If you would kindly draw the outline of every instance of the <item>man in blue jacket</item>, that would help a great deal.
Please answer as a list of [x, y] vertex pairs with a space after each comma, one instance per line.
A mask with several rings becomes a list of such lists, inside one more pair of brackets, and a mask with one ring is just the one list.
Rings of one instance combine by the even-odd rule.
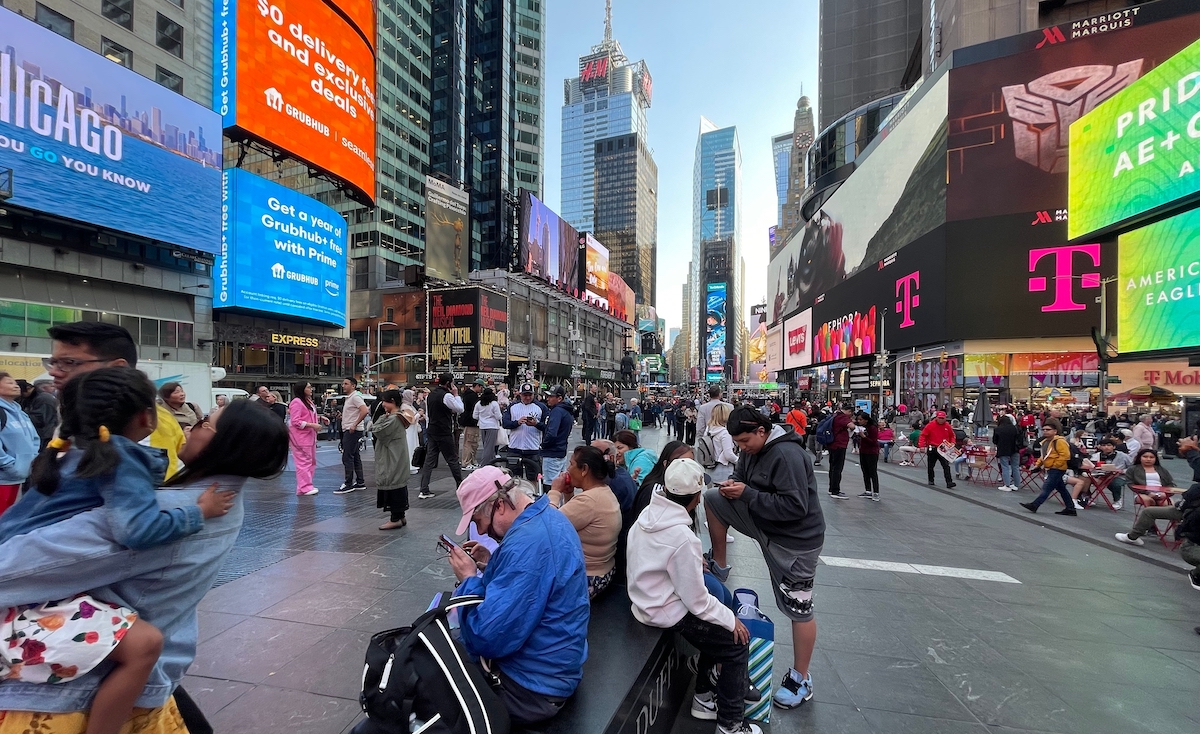
[[481, 595], [486, 599], [480, 605], [463, 610], [460, 621], [463, 643], [468, 653], [481, 659], [501, 683], [500, 695], [514, 723], [528, 724], [554, 717], [579, 685], [586, 656], [589, 607], [586, 571], [579, 536], [566, 516], [550, 507], [546, 494], [536, 501], [516, 487], [516, 480], [494, 466], [484, 466], [467, 477], [456, 491], [463, 514], [456, 533], [461, 536], [473, 521], [479, 532], [501, 542], [494, 556], [483, 545], [470, 541], [451, 549], [450, 563], [459, 582], [454, 595]]
[[552, 483], [566, 468], [567, 445], [574, 423], [574, 418], [570, 403], [566, 399], [565, 387], [553, 386], [544, 396], [549, 409], [542, 440], [542, 473], [543, 493], [548, 492]]

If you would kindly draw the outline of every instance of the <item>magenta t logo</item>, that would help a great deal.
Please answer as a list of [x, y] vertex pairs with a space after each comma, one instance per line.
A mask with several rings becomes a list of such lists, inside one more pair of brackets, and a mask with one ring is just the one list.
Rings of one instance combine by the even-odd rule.
[[[1088, 306], [1075, 302], [1073, 283], [1074, 278], [1073, 265], [1075, 253], [1082, 253], [1091, 259], [1091, 265], [1098, 268], [1100, 264], [1100, 244], [1088, 244], [1034, 249], [1030, 251], [1028, 268], [1030, 273], [1036, 272], [1038, 263], [1047, 256], [1053, 256], [1054, 266], [1054, 301], [1050, 304], [1042, 307], [1041, 312], [1052, 312], [1085, 310]], [[1080, 274], [1081, 288], [1100, 288], [1100, 272]], [[1045, 292], [1048, 287], [1048, 278], [1039, 276], [1029, 278], [1029, 292]]]
[[917, 292], [920, 287], [920, 276], [918, 270], [897, 280], [895, 284], [897, 301], [896, 306], [897, 311], [903, 318], [898, 328], [906, 328], [916, 324], [912, 316], [912, 310], [920, 305], [920, 297]]

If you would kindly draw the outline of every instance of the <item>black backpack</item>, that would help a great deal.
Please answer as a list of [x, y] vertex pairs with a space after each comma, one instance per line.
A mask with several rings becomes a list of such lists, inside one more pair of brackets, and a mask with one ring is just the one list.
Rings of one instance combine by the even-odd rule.
[[1083, 468], [1083, 460], [1088, 458], [1088, 454], [1073, 443], [1067, 441], [1070, 448], [1070, 456], [1067, 463], [1069, 470], [1076, 471], [1081, 471]]
[[461, 609], [483, 603], [483, 596], [450, 597], [447, 592], [436, 607], [425, 612], [411, 626], [378, 633], [371, 638], [366, 655], [360, 703], [372, 725], [369, 730], [381, 734], [406, 734], [415, 729], [430, 734], [509, 734], [510, 716], [482, 669], [470, 662], [462, 644], [451, 637], [447, 614], [452, 609]]

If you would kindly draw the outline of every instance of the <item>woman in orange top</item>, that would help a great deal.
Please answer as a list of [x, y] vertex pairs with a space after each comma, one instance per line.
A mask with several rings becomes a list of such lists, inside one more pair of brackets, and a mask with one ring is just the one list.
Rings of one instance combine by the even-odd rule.
[[807, 431], [808, 418], [807, 414], [803, 411], [799, 403], [794, 403], [785, 420], [787, 424], [793, 426], [797, 435], [801, 438], [802, 445], [807, 445], [807, 439], [806, 435]]

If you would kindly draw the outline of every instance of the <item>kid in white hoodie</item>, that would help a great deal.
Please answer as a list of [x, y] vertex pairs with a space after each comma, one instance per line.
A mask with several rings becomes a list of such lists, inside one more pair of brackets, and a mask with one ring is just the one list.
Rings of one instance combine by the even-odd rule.
[[[650, 504], [641, 514], [629, 533], [627, 551], [628, 592], [634, 616], [648, 626], [675, 630], [700, 651], [696, 690], [691, 710], [697, 718], [718, 720], [718, 734], [761, 734], [761, 728], [743, 719], [744, 703], [748, 690], [747, 671], [749, 633], [733, 612], [706, 589], [703, 576], [702, 544], [691, 526], [691, 514], [698, 505], [704, 484], [704, 472], [698, 463], [690, 459], [676, 459], [666, 470], [663, 492], [653, 494]], [[709, 674], [716, 664], [721, 664], [714, 697]]]

